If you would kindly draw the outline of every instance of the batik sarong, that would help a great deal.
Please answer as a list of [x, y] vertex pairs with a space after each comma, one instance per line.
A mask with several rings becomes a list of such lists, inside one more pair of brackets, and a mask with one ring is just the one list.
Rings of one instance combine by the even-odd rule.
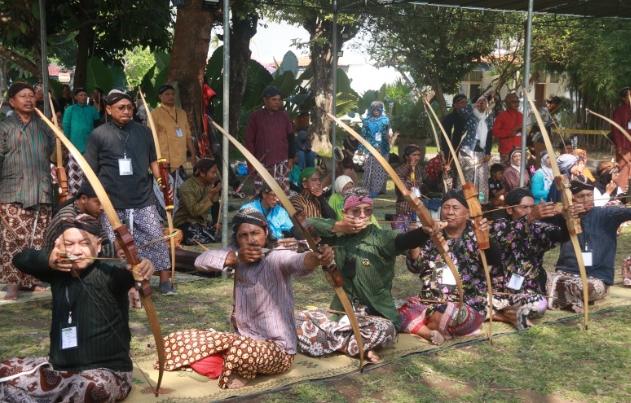
[[[289, 161], [285, 160], [266, 167], [267, 171], [271, 174], [285, 192], [289, 192], [289, 171], [288, 162]], [[263, 188], [264, 182], [260, 175], [256, 174], [254, 178], [254, 186], [256, 194], [260, 193], [261, 189]]]
[[0, 363], [0, 378], [11, 379], [4, 381], [0, 380], [0, 401], [10, 403], [39, 402], [114, 402], [124, 400], [131, 391], [132, 383], [132, 372], [119, 372], [103, 368], [86, 370], [78, 372], [64, 371], [55, 371], [45, 358], [39, 357], [37, 358], [14, 358]]
[[217, 332], [213, 330], [203, 330], [189, 329], [171, 333], [164, 338], [166, 357], [165, 370], [172, 371], [189, 368], [191, 364], [215, 354], [221, 353], [224, 359], [223, 370], [219, 379], [219, 386], [226, 389], [235, 375], [245, 379], [254, 379], [257, 374], [280, 374], [289, 370], [293, 362], [294, 356], [287, 353], [280, 347], [272, 341], [258, 340], [228, 332]]
[[72, 155], [68, 155], [67, 170], [68, 188], [68, 192], [74, 196], [78, 191], [83, 181], [84, 175], [82, 170]]
[[[481, 152], [459, 150], [459, 159], [461, 163], [465, 179], [469, 182], [474, 184], [479, 194], [484, 196], [480, 199], [482, 203], [488, 202], [489, 198], [488, 188], [489, 168], [489, 163], [484, 161], [485, 153]], [[463, 184], [459, 184], [459, 189]]]
[[[347, 316], [343, 316], [341, 320], [337, 321], [330, 319], [325, 310], [306, 310], [296, 312], [295, 316], [298, 339], [298, 348], [301, 353], [316, 357], [323, 356], [335, 352], [340, 352], [352, 356], [359, 356], [359, 348], [349, 320]], [[375, 316], [365, 315], [358, 315], [357, 318], [364, 347], [364, 351], [369, 351], [379, 347], [391, 345], [396, 337], [396, 330], [393, 323], [387, 319]]]
[[388, 176], [385, 170], [379, 163], [375, 157], [372, 154], [367, 157], [363, 167], [364, 172], [363, 177], [363, 186], [369, 193], [373, 197], [385, 190], [385, 187]]
[[[156, 271], [170, 270], [171, 266], [168, 247], [166, 242], [154, 242], [163, 237], [163, 227], [160, 216], [155, 206], [151, 205], [140, 209], [130, 209], [116, 210], [119, 218], [122, 222], [126, 224], [129, 230], [132, 235], [138, 249], [139, 257], [149, 259], [153, 264]], [[115, 239], [115, 235], [110, 223], [105, 214], [101, 214], [101, 226], [112, 243]]]
[[25, 274], [20, 271], [12, 264], [12, 260], [15, 255], [23, 250], [28, 248], [41, 249], [44, 241], [44, 233], [49, 223], [51, 216], [51, 206], [41, 204], [39, 208], [23, 209], [21, 204], [9, 203], [0, 205], [0, 283], [15, 284], [25, 288], [31, 288], [39, 283], [34, 277]]
[[457, 303], [450, 302], [439, 304], [427, 304], [417, 297], [410, 297], [405, 302], [398, 310], [402, 317], [402, 321], [401, 328], [403, 332], [408, 333], [417, 334], [419, 329], [426, 324], [429, 318], [434, 313], [439, 311], [442, 315], [438, 331], [444, 335], [448, 335], [453, 337], [469, 335], [477, 331], [485, 320], [483, 315], [470, 306], [465, 304], [459, 310]]
[[[561, 309], [572, 310], [577, 313], [583, 312], [583, 285], [581, 277], [577, 274], [558, 271], [548, 275], [548, 281], [546, 285], [548, 296], [548, 304], [550, 309]], [[602, 299], [606, 296], [608, 288], [602, 280], [592, 277], [588, 277], [588, 302], [590, 303]]]

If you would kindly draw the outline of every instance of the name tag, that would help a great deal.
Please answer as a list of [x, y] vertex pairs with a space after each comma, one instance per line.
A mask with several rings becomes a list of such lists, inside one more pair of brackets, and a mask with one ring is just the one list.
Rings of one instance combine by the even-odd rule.
[[582, 255], [585, 267], [586, 266], [592, 266], [593, 262], [592, 257], [592, 252], [582, 252]]
[[438, 276], [439, 282], [442, 285], [447, 285], [452, 286], [456, 285], [456, 281], [454, 276], [448, 266], [444, 265], [445, 266], [440, 266], [436, 268]]
[[175, 132], [177, 137], [182, 138], [184, 134], [182, 129], [178, 127]]
[[627, 124], [627, 129], [631, 129], [631, 122], [630, 120]]
[[375, 139], [377, 142], [381, 142], [382, 140], [382, 134], [381, 132], [377, 132], [375, 135]]
[[74, 348], [78, 347], [77, 330], [77, 326], [70, 326], [72, 327], [61, 328], [61, 346], [62, 350]]
[[519, 132], [515, 134], [516, 137], [520, 137], [523, 135], [521, 134], [523, 133]]
[[126, 176], [133, 175], [133, 171], [132, 166], [131, 159], [125, 157], [123, 158], [119, 158], [118, 162], [119, 166], [119, 175], [122, 176]]
[[525, 277], [515, 273], [513, 273], [508, 283], [507, 287], [514, 290], [518, 291], [521, 290]]

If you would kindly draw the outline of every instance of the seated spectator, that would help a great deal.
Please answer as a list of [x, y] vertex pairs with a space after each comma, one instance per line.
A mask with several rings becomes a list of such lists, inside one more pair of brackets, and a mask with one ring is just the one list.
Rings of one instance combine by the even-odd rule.
[[550, 156], [544, 151], [540, 159], [541, 163], [541, 167], [536, 171], [532, 178], [530, 188], [536, 204], [540, 203], [547, 200], [548, 194], [552, 185], [554, 180], [554, 176], [552, 172], [550, 161]]
[[254, 209], [263, 215], [266, 220], [270, 234], [275, 240], [293, 236], [293, 223], [287, 211], [279, 204], [279, 200], [275, 193], [271, 190], [267, 184], [264, 184], [261, 190], [254, 200], [243, 205], [240, 209]]
[[[521, 165], [522, 153], [520, 148], [514, 148], [509, 155], [508, 164], [509, 164], [504, 171], [502, 179], [504, 188], [508, 192], [515, 188], [520, 187], [520, 177]], [[524, 186], [528, 186], [530, 182], [530, 178], [527, 172], [523, 172], [524, 180]]]
[[178, 190], [180, 205], [174, 216], [174, 226], [183, 231], [183, 244], [192, 245], [198, 242], [203, 244], [215, 242], [216, 227], [212, 221], [211, 210], [213, 204], [218, 202], [220, 196], [221, 186], [218, 176], [218, 169], [215, 159], [201, 159], [195, 164], [192, 177], [186, 180]]

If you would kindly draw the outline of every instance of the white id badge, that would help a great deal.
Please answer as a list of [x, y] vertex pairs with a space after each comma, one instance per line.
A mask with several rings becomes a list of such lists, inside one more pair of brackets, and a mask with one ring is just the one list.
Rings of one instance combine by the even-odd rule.
[[70, 326], [72, 327], [62, 328], [61, 331], [61, 341], [62, 345], [61, 346], [62, 350], [78, 347], [77, 332], [77, 326]]
[[182, 129], [178, 127], [175, 132], [177, 137], [181, 138], [184, 135]]
[[456, 280], [448, 266], [445, 265], [437, 268], [440, 280], [440, 284], [445, 285], [449, 285], [451, 286], [456, 285]]
[[627, 129], [631, 129], [631, 122], [630, 120], [627, 124]]
[[517, 291], [521, 290], [525, 277], [515, 273], [514, 272], [511, 276], [511, 277], [507, 286], [509, 288]]
[[592, 252], [582, 252], [582, 255], [585, 267], [586, 266], [592, 266], [593, 262], [592, 257]]
[[375, 138], [376, 142], [381, 142], [382, 140], [382, 134], [381, 132], [377, 132], [375, 135]]
[[118, 162], [119, 166], [119, 175], [122, 176], [126, 176], [133, 175], [133, 171], [132, 166], [131, 159], [125, 157], [123, 158], [119, 158]]
[[521, 132], [517, 132], [515, 136], [517, 137], [521, 137], [522, 135], [522, 133]]
[[418, 198], [422, 197], [421, 196], [421, 193], [418, 187], [412, 187], [412, 189], [411, 189], [413, 194]]

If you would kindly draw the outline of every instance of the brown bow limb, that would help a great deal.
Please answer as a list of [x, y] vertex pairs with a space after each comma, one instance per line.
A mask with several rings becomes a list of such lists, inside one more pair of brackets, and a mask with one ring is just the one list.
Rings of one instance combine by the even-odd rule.
[[[442, 159], [442, 153], [439, 139], [435, 126], [427, 108], [427, 105], [424, 103], [423, 105], [427, 115], [427, 118], [430, 124], [432, 132], [436, 145], [438, 154], [441, 156], [440, 158]], [[444, 164], [443, 167], [443, 172], [441, 175], [443, 184], [443, 188], [445, 193], [449, 190], [448, 189], [447, 183], [444, 176]], [[442, 160], [441, 164], [443, 164]]]
[[[58, 197], [58, 202], [61, 204], [67, 201], [70, 197], [68, 189], [68, 183], [67, 174], [63, 164], [63, 151], [61, 141], [57, 138], [55, 139], [56, 147], [55, 161], [56, 163], [56, 174], [59, 186], [60, 191]], [[55, 109], [51, 94], [49, 92], [48, 96], [51, 110], [51, 114], [54, 125], [60, 128], [57, 118]]]
[[[420, 199], [411, 193], [389, 163], [385, 159], [371, 144], [355, 131], [339, 119], [330, 113], [327, 113], [327, 116], [363, 145], [376, 159], [392, 179], [395, 185], [416, 213], [423, 225], [429, 228], [434, 228], [434, 221], [429, 212]], [[464, 301], [464, 292], [462, 280], [458, 271], [448, 253], [449, 249], [445, 240], [434, 234], [431, 239], [455, 278], [459, 294], [459, 304], [462, 305]]]
[[[314, 252], [318, 250], [318, 245], [301, 223], [296, 217], [297, 213], [285, 192], [267, 170], [254, 155], [237, 140], [214, 121], [211, 121], [215, 128], [231, 142], [244, 156], [270, 188], [275, 193], [283, 207], [287, 210], [295, 226], [301, 230], [309, 246]], [[364, 346], [359, 324], [351, 303], [346, 293], [343, 288], [343, 277], [334, 262], [328, 267], [321, 266], [324, 272], [328, 282], [332, 285], [349, 319], [358, 346], [360, 359], [360, 369], [363, 368], [364, 360]]]
[[56, 136], [68, 150], [84, 173], [84, 179], [89, 182], [101, 203], [104, 212], [116, 235], [119, 247], [124, 251], [127, 261], [131, 265], [136, 287], [140, 293], [143, 306], [146, 312], [147, 316], [157, 349], [159, 372], [158, 378], [154, 393], [158, 397], [162, 380], [166, 355], [156, 310], [151, 297], [151, 288], [148, 280], [141, 278], [136, 266], [141, 262], [133, 239], [126, 226], [121, 223], [114, 207], [105, 190], [94, 171], [76, 147], [70, 141], [39, 109], [35, 108], [36, 113], [51, 129]]
[[571, 208], [573, 203], [569, 180], [565, 175], [562, 175], [556, 161], [554, 150], [549, 134], [537, 109], [534, 103], [527, 94], [524, 94], [528, 101], [532, 111], [541, 130], [542, 136], [548, 153], [552, 171], [554, 176], [554, 182], [556, 187], [560, 194], [564, 209], [564, 216], [572, 245], [576, 256], [583, 287], [583, 310], [584, 316], [583, 323], [584, 329], [588, 329], [589, 316], [588, 311], [589, 301], [588, 284], [587, 274], [583, 259], [582, 252], [577, 235], [582, 232], [580, 220], [575, 219], [571, 213]]
[[493, 319], [493, 292], [491, 274], [486, 255], [484, 251], [490, 248], [489, 233], [481, 229], [481, 222], [483, 218], [483, 214], [475, 184], [467, 181], [465, 176], [456, 151], [453, 147], [453, 145], [442, 124], [435, 113], [433, 109], [425, 99], [424, 101], [426, 107], [430, 112], [437, 124], [452, 155], [453, 162], [456, 168], [468, 207], [470, 215], [473, 219], [474, 229], [479, 250], [479, 254], [485, 276], [485, 280], [487, 284], [487, 304], [489, 312], [489, 319], [488, 338], [491, 342]]
[[[160, 173], [160, 181], [158, 181], [164, 197], [168, 229], [171, 234], [174, 230], [173, 221], [172, 213], [173, 215], [174, 205], [173, 198], [170, 192], [169, 176], [170, 170], [170, 165], [167, 159], [162, 156], [154, 120], [142, 90], [139, 87], [139, 93], [147, 115], [147, 119], [153, 137], [156, 153], [157, 161]], [[175, 286], [176, 277], [175, 273], [176, 259], [176, 250], [175, 239], [171, 238], [169, 241], [171, 258], [171, 283]]]

